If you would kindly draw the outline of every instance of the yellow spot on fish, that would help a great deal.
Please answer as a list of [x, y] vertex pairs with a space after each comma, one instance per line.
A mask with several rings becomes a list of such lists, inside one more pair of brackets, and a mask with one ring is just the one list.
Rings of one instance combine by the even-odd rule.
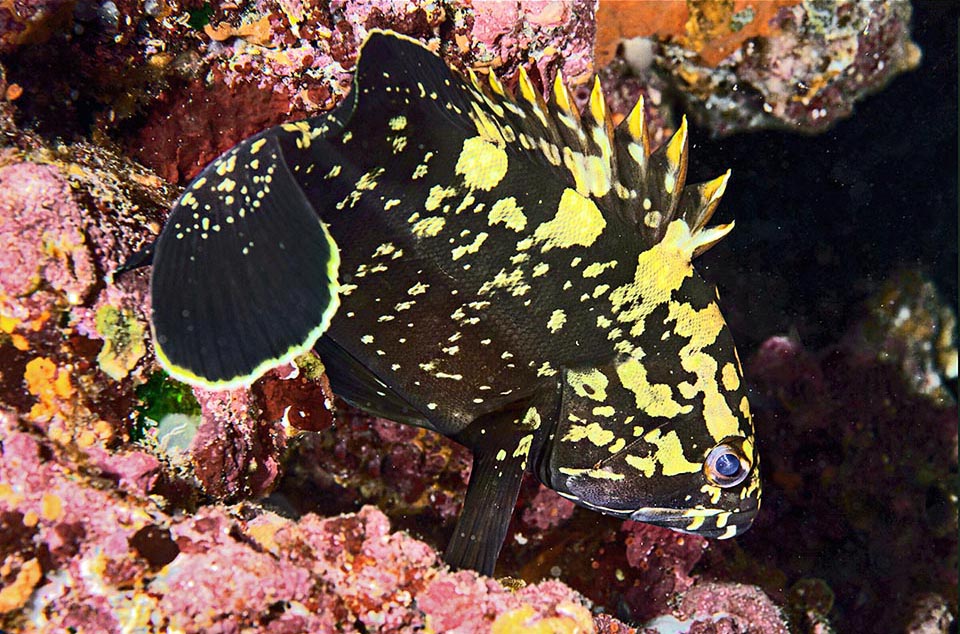
[[514, 296], [518, 297], [524, 295], [530, 290], [530, 286], [523, 282], [523, 270], [519, 268], [508, 273], [503, 268], [496, 274], [492, 280], [487, 281], [482, 284], [479, 290], [479, 294], [484, 295], [494, 290], [502, 288], [507, 290]]
[[608, 429], [605, 429], [596, 423], [591, 423], [587, 425], [571, 425], [563, 439], [566, 442], [578, 442], [585, 439], [589, 441], [598, 447], [602, 447], [613, 442], [614, 437], [614, 433]]
[[358, 190], [373, 190], [377, 185], [377, 178], [385, 172], [384, 168], [377, 168], [366, 173], [356, 182], [355, 187]]
[[643, 457], [628, 454], [624, 457], [627, 464], [638, 470], [646, 477], [651, 477], [654, 473], [656, 462], [653, 457], [649, 456]]
[[663, 475], [670, 476], [686, 473], [695, 473], [701, 470], [701, 464], [688, 461], [683, 452], [683, 447], [676, 430], [672, 430], [661, 436], [661, 429], [657, 428], [646, 434], [644, 440], [656, 446], [655, 459], [661, 466]]
[[649, 382], [646, 370], [638, 359], [631, 357], [616, 366], [616, 371], [622, 385], [633, 393], [635, 397], [636, 406], [649, 416], [662, 416], [670, 418], [674, 417], [681, 413], [689, 413], [692, 409], [692, 405], [686, 405], [682, 406], [673, 399], [671, 387], [666, 384], [654, 384]]
[[602, 263], [596, 262], [587, 266], [584, 270], [582, 274], [584, 278], [593, 278], [599, 276], [607, 268], [613, 268], [617, 266], [617, 260]]
[[562, 467], [557, 470], [562, 474], [572, 476], [585, 476], [597, 479], [602, 479], [616, 481], [624, 480], [625, 475], [600, 469], [588, 469], [568, 468]]
[[560, 330], [566, 321], [566, 315], [564, 311], [560, 309], [555, 309], [552, 313], [547, 325], [548, 328], [553, 334]]
[[517, 447], [512, 455], [514, 458], [527, 456], [531, 447], [533, 436], [531, 433], [522, 437], [519, 442]]
[[472, 137], [465, 140], [455, 168], [457, 174], [463, 176], [465, 184], [469, 187], [488, 191], [500, 183], [507, 171], [508, 165], [508, 159], [505, 150], [498, 146], [479, 137]]
[[703, 392], [703, 414], [706, 425], [712, 437], [719, 442], [725, 437], [739, 433], [739, 423], [720, 391], [717, 379], [718, 369], [718, 361], [702, 349], [714, 342], [725, 325], [718, 306], [713, 301], [701, 310], [694, 309], [691, 305], [671, 301], [667, 321], [676, 321], [672, 332], [690, 340], [680, 351], [681, 365], [685, 370], [694, 374], [697, 378], [696, 384], [692, 386], [684, 382], [677, 386], [686, 398], [692, 399], [697, 392]]
[[605, 374], [596, 368], [592, 368], [585, 371], [568, 371], [567, 376], [567, 382], [574, 390], [577, 395], [601, 402], [606, 401], [607, 397], [606, 389], [608, 385], [609, 380]]
[[457, 247], [452, 250], [452, 259], [457, 260], [467, 254], [471, 254], [476, 253], [487, 238], [489, 234], [481, 232], [477, 234], [474, 240], [471, 244]]
[[232, 154], [224, 161], [219, 162], [216, 171], [218, 175], [223, 176], [229, 173], [233, 172], [236, 164], [236, 153]]
[[520, 425], [526, 429], [537, 430], [540, 426], [542, 421], [538, 411], [535, 407], [531, 407], [526, 412], [523, 418], [520, 422]]
[[537, 227], [533, 236], [536, 242], [541, 243], [541, 251], [546, 252], [555, 247], [568, 248], [575, 245], [584, 246], [591, 246], [601, 234], [606, 225], [605, 219], [593, 200], [583, 196], [568, 187], [563, 193], [555, 217]]
[[416, 222], [413, 227], [413, 232], [416, 236], [421, 238], [426, 237], [434, 237], [442, 231], [446, 222], [443, 217], [428, 217]]
[[545, 262], [538, 262], [533, 268], [531, 274], [532, 277], [539, 277], [546, 274], [549, 270], [549, 264]]
[[592, 414], [597, 416], [610, 417], [614, 416], [615, 412], [614, 406], [606, 405], [604, 406], [597, 406], [592, 409]]
[[572, 150], [568, 147], [563, 147], [563, 163], [574, 179], [576, 191], [584, 196], [591, 195], [602, 197], [608, 193], [611, 187], [611, 181], [609, 167], [600, 156], [586, 155]]
[[549, 362], [545, 362], [539, 367], [537, 372], [537, 376], [553, 376], [557, 374], [557, 370], [553, 368]]
[[526, 227], [527, 219], [523, 212], [523, 207], [517, 204], [516, 200], [513, 196], [501, 199], [494, 203], [488, 214], [488, 224], [495, 225], [502, 222], [508, 228], [517, 232], [521, 231]]
[[631, 332], [634, 337], [642, 334], [644, 326], [643, 321], [656, 307], [668, 301], [670, 297], [693, 272], [692, 265], [693, 250], [697, 247], [686, 222], [678, 219], [669, 224], [663, 240], [639, 255], [633, 281], [612, 291], [609, 297], [619, 322], [637, 322]]
[[445, 199], [456, 195], [457, 190], [451, 187], [443, 187], [439, 185], [436, 185], [432, 187], [424, 204], [424, 208], [428, 211], [433, 211], [437, 210]]
[[619, 452], [624, 448], [626, 444], [626, 440], [622, 437], [617, 439], [614, 443], [610, 445], [607, 449], [611, 454], [615, 454]]

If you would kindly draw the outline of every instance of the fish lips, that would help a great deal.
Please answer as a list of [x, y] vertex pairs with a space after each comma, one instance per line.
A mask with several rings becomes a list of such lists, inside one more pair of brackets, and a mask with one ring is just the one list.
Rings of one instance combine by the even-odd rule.
[[727, 510], [719, 508], [702, 508], [684, 509], [662, 508], [640, 508], [630, 513], [630, 519], [669, 528], [676, 531], [710, 538], [727, 539], [743, 533], [751, 527], [760, 507], [753, 498], [748, 498], [745, 502], [748, 506], [734, 510]]

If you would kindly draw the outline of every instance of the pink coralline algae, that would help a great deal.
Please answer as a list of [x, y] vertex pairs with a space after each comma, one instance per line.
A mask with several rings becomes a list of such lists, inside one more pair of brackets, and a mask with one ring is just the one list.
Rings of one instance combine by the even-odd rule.
[[[370, 506], [356, 514], [325, 519], [309, 514], [295, 522], [251, 506], [207, 507], [192, 515], [169, 515], [143, 492], [122, 493], [99, 484], [93, 474], [75, 470], [59, 460], [53, 446], [20, 428], [15, 416], [0, 412], [3, 442], [0, 457], [0, 552], [4, 589], [0, 593], [0, 626], [20, 631], [57, 632], [69, 628], [101, 632], [139, 631], [232, 632], [249, 627], [263, 632], [404, 631], [426, 628], [446, 632], [627, 632], [632, 630], [606, 617], [595, 623], [581, 596], [559, 581], [542, 582], [514, 591], [472, 572], [453, 573], [439, 566], [434, 549], [404, 533], [391, 533], [388, 518]], [[120, 480], [136, 480], [143, 467], [140, 461], [105, 459], [104, 470], [120, 473]]]
[[146, 354], [145, 337], [148, 310], [145, 277], [129, 276], [115, 284], [104, 285], [104, 275], [119, 266], [131, 247], [158, 229], [157, 208], [168, 203], [166, 186], [143, 168], [104, 149], [81, 143], [49, 149], [28, 133], [9, 132], [23, 149], [8, 149], [0, 173], [0, 349], [0, 387], [5, 405], [18, 409], [60, 442], [73, 443], [81, 450], [110, 443], [127, 432], [131, 402], [131, 380], [142, 368]]
[[259, 420], [251, 391], [243, 388], [226, 391], [211, 391], [196, 389], [194, 393], [202, 408], [202, 420], [190, 447], [190, 454], [194, 472], [206, 492], [220, 499], [254, 498], [261, 497], [274, 488], [280, 472], [279, 458], [286, 444], [287, 435], [279, 420]]
[[629, 521], [624, 523], [627, 562], [631, 568], [628, 573], [643, 582], [634, 584], [624, 593], [624, 600], [631, 608], [632, 616], [642, 621], [667, 612], [670, 602], [693, 585], [695, 579], [690, 575], [709, 544], [705, 538], [693, 535], [684, 535], [650, 525]]
[[573, 502], [562, 497], [552, 490], [541, 485], [534, 496], [530, 499], [523, 511], [521, 517], [524, 525], [536, 530], [543, 531], [551, 529], [561, 525], [573, 515], [575, 506]]
[[[150, 103], [136, 136], [128, 141], [131, 152], [172, 182], [190, 179], [202, 166], [243, 138], [272, 125], [328, 111], [349, 92], [359, 45], [373, 28], [388, 28], [423, 41], [455, 65], [481, 70], [494, 69], [510, 83], [521, 65], [529, 68], [536, 79], [546, 85], [560, 69], [572, 79], [585, 80], [592, 71], [593, 2], [539, 2], [508, 4], [493, 2], [449, 3], [392, 2], [380, 0], [339, 0], [328, 4], [280, 0], [262, 0], [246, 13], [232, 3], [211, 3], [209, 21], [203, 28], [201, 45], [184, 50], [182, 27], [168, 21], [143, 21], [154, 37], [144, 44], [152, 67], [170, 83]], [[234, 115], [226, 119], [220, 116], [226, 110]], [[182, 51], [176, 59], [171, 52]]]
[[[54, 166], [29, 163], [16, 163], [0, 167], [0, 238], [4, 247], [0, 252], [0, 310], [5, 317], [21, 319], [33, 318], [55, 301], [50, 296], [51, 292], [71, 304], [81, 304], [95, 282], [93, 258], [83, 231], [85, 223], [81, 210], [73, 198], [69, 184]], [[16, 298], [30, 296], [26, 302]]]
[[739, 632], [755, 632], [759, 634], [789, 634], [785, 617], [779, 608], [757, 587], [736, 584], [700, 582], [684, 594], [679, 611], [682, 620], [689, 619], [695, 621], [688, 631], [692, 634], [733, 634]]

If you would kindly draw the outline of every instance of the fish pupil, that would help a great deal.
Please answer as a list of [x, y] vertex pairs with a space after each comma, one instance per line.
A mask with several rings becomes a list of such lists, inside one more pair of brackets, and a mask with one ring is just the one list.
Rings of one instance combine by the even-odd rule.
[[725, 477], [731, 477], [737, 474], [741, 467], [739, 458], [734, 453], [726, 453], [719, 456], [715, 463], [715, 468], [719, 474]]

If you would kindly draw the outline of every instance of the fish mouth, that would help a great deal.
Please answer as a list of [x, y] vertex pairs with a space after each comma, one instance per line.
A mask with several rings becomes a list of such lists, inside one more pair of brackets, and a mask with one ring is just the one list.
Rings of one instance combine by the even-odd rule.
[[754, 504], [747, 508], [731, 510], [717, 508], [703, 508], [681, 509], [644, 507], [631, 513], [630, 519], [669, 528], [679, 532], [698, 535], [710, 538], [727, 539], [743, 533], [751, 526], [758, 511], [758, 505]]

